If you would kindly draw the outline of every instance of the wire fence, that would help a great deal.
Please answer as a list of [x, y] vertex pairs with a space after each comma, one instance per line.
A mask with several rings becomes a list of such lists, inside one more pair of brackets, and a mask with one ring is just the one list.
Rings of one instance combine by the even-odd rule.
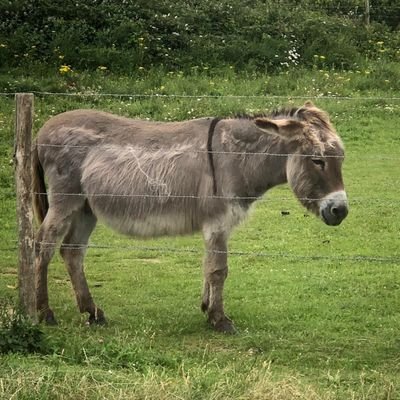
[[[93, 197], [116, 198], [120, 197], [150, 199], [158, 198], [164, 199], [212, 200], [258, 201], [275, 203], [292, 202], [294, 197], [282, 196], [277, 197], [241, 196], [220, 196], [216, 195], [204, 196], [191, 194], [157, 193], [129, 193], [125, 194], [105, 193], [72, 193], [52, 192], [51, 196], [78, 196]], [[294, 254], [289, 252], [243, 251], [229, 251], [229, 256], [276, 258], [303, 260], [369, 262], [400, 263], [400, 258], [397, 254], [389, 255], [364, 255], [360, 254], [344, 255]], [[309, 99], [310, 96], [229, 95], [188, 95], [174, 94], [170, 95], [157, 93], [151, 94], [86, 93], [55, 93], [34, 91], [37, 96], [60, 96], [87, 97], [91, 98], [100, 97], [127, 98], [137, 99], [144, 98], [171, 98], [216, 99], [222, 98], [243, 99]], [[112, 250], [150, 252], [164, 254], [204, 254], [204, 249], [178, 247], [114, 245], [106, 243], [79, 243], [68, 247], [77, 250], [81, 250], [89, 248], [108, 251]], [[267, 152], [261, 152], [247, 153], [239, 151], [217, 151], [198, 149], [192, 149], [189, 153], [211, 153], [218, 156], [260, 156], [283, 157], [295, 156], [314, 157], [314, 153], [301, 155], [293, 153], [282, 154]], [[396, 207], [400, 201], [400, 197], [366, 196], [351, 197], [347, 202], [353, 206], [360, 204], [373, 204]], [[331, 100], [364, 101], [368, 100], [379, 101], [399, 101], [400, 97], [363, 97], [317, 96], [312, 98]], [[358, 154], [354, 157], [358, 159], [400, 161], [400, 156], [396, 154], [382, 154], [364, 155]], [[15, 251], [18, 245], [16, 241], [3, 241], [0, 251]], [[93, 146], [76, 145], [38, 144], [42, 147], [61, 148], [85, 148]], [[8, 189], [0, 189], [0, 197], [14, 198], [15, 192]], [[57, 243], [43, 242], [36, 245], [54, 247]], [[396, 182], [389, 179], [386, 186], [390, 190]], [[299, 201], [317, 201], [321, 199], [305, 198], [300, 198]], [[0, 96], [12, 96], [16, 93], [0, 93]], [[342, 156], [328, 155], [327, 158], [342, 158]]]
[[[286, 252], [246, 251], [230, 251], [208, 250], [197, 248], [179, 247], [131, 245], [127, 246], [106, 244], [87, 243], [78, 243], [74, 244], [62, 244], [63, 248], [71, 250], [81, 250], [86, 251], [87, 249], [104, 250], [108, 251], [115, 250], [125, 252], [137, 252], [154, 253], [166, 255], [176, 254], [183, 255], [203, 255], [204, 253], [213, 254], [225, 254], [229, 256], [252, 258], [281, 259], [292, 259], [298, 261], [304, 260], [313, 261], [340, 261], [359, 262], [396, 264], [400, 262], [400, 256], [395, 255], [391, 256], [361, 255], [363, 254], [343, 255], [297, 254], [293, 254]], [[35, 246], [43, 248], [52, 249], [60, 244], [57, 242], [35, 242]], [[0, 247], [1, 251], [16, 251], [18, 244], [16, 241], [13, 245]]]
[[[222, 151], [195, 149], [190, 150], [188, 149], [181, 153], [190, 154], [202, 154], [223, 155], [242, 156], [251, 157], [256, 156], [275, 157], [279, 157], [283, 158], [291, 156], [305, 158], [316, 157], [320, 156], [316, 153], [308, 153], [304, 154], [296, 153], [272, 153], [267, 151], [261, 152], [254, 151], [250, 152], [246, 151]], [[59, 144], [46, 144], [38, 143], [37, 147], [62, 148], [89, 148], [100, 147], [106, 149], [107, 145], [103, 144], [93, 145], [81, 145]], [[396, 154], [386, 154], [384, 155], [380, 154], [378, 155], [357, 155], [356, 159], [379, 159], [400, 160], [400, 156]], [[323, 158], [331, 159], [330, 158], [344, 159], [343, 155], [324, 154]], [[135, 145], [132, 149], [136, 151], [145, 150], [145, 149]], [[179, 148], [175, 148], [171, 146], [168, 151], [180, 150]], [[147, 151], [151, 151], [151, 149], [146, 149]]]
[[[292, 202], [295, 197], [285, 196], [276, 196], [271, 197], [267, 195], [252, 196], [220, 195], [175, 194], [171, 192], [162, 194], [146, 193], [135, 193], [133, 190], [128, 193], [112, 193], [70, 192], [58, 192], [52, 191], [51, 196], [93, 197], [126, 198], [146, 198], [183, 199], [206, 200], [231, 200], [244, 201], [251, 200], [259, 202], [266, 202], [270, 203], [279, 202]], [[378, 203], [395, 203], [400, 202], [400, 198], [396, 197], [392, 197], [382, 198], [382, 196], [369, 196], [353, 196], [346, 200], [348, 204], [353, 204], [365, 202]], [[11, 198], [15, 199], [17, 191], [8, 189], [0, 188], [0, 198], [5, 199]], [[323, 200], [324, 197], [296, 197], [297, 200], [302, 201], [318, 201]], [[391, 181], [389, 178], [386, 184], [382, 186], [387, 189], [392, 189], [394, 184], [400, 184], [400, 181], [396, 182]], [[48, 195], [48, 192], [32, 192], [33, 195]]]
[[[186, 99], [252, 99], [289, 100], [287, 99], [298, 100], [310, 99], [317, 100], [337, 100], [360, 101], [400, 101], [400, 96], [368, 96], [358, 97], [346, 96], [324, 95], [304, 95], [300, 96], [294, 95], [271, 95], [267, 94], [247, 95], [219, 94], [212, 95], [196, 94], [176, 94], [154, 93], [128, 93], [76, 92], [57, 92], [35, 91], [28, 91], [37, 96], [54, 96], [67, 97], [94, 98], [99, 97], [138, 99], [142, 98], [179, 99], [179, 98]], [[15, 92], [0, 92], [0, 96], [13, 97], [18, 93]]]
[[[210, 251], [218, 254], [223, 253], [233, 256], [275, 259], [279, 258], [283, 259], [302, 260], [365, 262], [372, 263], [376, 262], [381, 263], [400, 263], [400, 255], [395, 254], [390, 256], [354, 254], [350, 255], [332, 255], [310, 254], [295, 254], [288, 252], [246, 251], [230, 251], [226, 252], [216, 251]], [[165, 255], [177, 254], [186, 255], [190, 254], [195, 255], [200, 255], [205, 252], [202, 248], [169, 247], [134, 245], [127, 245], [103, 243], [76, 243], [74, 244], [63, 244], [63, 248], [68, 248], [74, 250], [83, 250], [90, 249], [112, 251], [157, 253]], [[183, 199], [203, 199], [207, 200], [211, 199], [224, 200], [257, 200], [260, 202], [265, 202], [278, 204], [282, 207], [283, 202], [293, 203], [294, 197], [260, 198], [253, 197], [213, 196], [195, 196], [171, 195], [164, 197]], [[140, 194], [119, 195], [111, 194], [102, 194], [96, 193], [92, 194], [74, 193], [53, 193], [52, 195], [68, 196], [97, 197], [106, 197], [111, 198], [115, 197], [152, 198], [158, 199], [162, 195]], [[351, 206], [355, 206], [362, 201], [375, 204], [388, 206], [389, 205], [396, 206], [400, 201], [398, 198], [389, 199], [373, 198], [356, 198], [349, 202]], [[0, 247], [0, 251], [15, 252], [18, 246], [18, 241], [3, 241], [3, 245]], [[55, 242], [36, 242], [37, 246], [52, 248], [59, 244]], [[280, 211], [282, 216], [290, 215], [290, 211]], [[302, 200], [312, 200], [307, 197]], [[267, 239], [263, 235], [263, 240]], [[11, 228], [13, 231], [16, 227]], [[272, 240], [277, 238], [271, 237]]]

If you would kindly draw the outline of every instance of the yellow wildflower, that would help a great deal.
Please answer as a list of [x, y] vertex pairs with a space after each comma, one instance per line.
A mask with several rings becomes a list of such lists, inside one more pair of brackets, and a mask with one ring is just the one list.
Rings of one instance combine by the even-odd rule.
[[71, 72], [72, 72], [72, 70], [70, 66], [66, 65], [62, 65], [59, 69], [59, 71], [61, 74], [65, 74]]

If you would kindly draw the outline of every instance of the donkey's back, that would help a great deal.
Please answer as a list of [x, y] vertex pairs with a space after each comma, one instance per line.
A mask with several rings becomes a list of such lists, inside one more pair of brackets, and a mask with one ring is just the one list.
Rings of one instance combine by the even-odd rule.
[[137, 120], [117, 116], [102, 112], [87, 110], [77, 110], [61, 114], [49, 120], [40, 131], [37, 139], [38, 149], [38, 158], [48, 182], [51, 203], [54, 209], [73, 213], [85, 206], [117, 231], [130, 235], [149, 236], [184, 234], [199, 230], [204, 219], [209, 217], [211, 209], [208, 203], [207, 210], [202, 206], [202, 200], [211, 194], [212, 181], [207, 162], [207, 134], [211, 119], [207, 118], [181, 122], [168, 123]]
[[102, 111], [80, 109], [66, 112], [57, 115], [48, 120], [39, 131], [38, 138], [38, 143], [60, 145], [83, 145], [87, 142], [96, 144], [105, 143], [114, 143], [119, 145], [130, 144], [173, 146], [187, 140], [193, 141], [196, 136], [200, 139], [207, 136], [207, 130], [210, 123], [210, 117], [178, 122], [160, 122], [127, 118]]

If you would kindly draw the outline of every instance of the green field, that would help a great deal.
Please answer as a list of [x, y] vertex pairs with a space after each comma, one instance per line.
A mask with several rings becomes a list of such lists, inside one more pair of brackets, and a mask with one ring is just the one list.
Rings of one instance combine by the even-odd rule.
[[[230, 243], [230, 272], [225, 291], [226, 310], [240, 332], [234, 336], [217, 334], [210, 330], [200, 310], [202, 243], [200, 235], [144, 241], [122, 237], [99, 225], [93, 236], [86, 260], [86, 272], [93, 296], [108, 318], [108, 326], [88, 328], [78, 311], [67, 274], [57, 254], [50, 267], [50, 301], [59, 323], [57, 327], [43, 327], [47, 342], [45, 354], [3, 354], [0, 359], [0, 397], [6, 399], [303, 399], [400, 399], [400, 220], [398, 211], [400, 204], [400, 72], [397, 64], [360, 71], [345, 72], [321, 70], [289, 72], [270, 77], [260, 75], [238, 75], [228, 69], [215, 75], [206, 70], [189, 76], [174, 72], [147, 72], [142, 76], [120, 78], [100, 72], [53, 76], [0, 74], [0, 81], [7, 92], [19, 91], [80, 92], [79, 96], [39, 94], [35, 97], [35, 131], [52, 115], [75, 108], [94, 108], [128, 116], [161, 120], [179, 120], [203, 116], [263, 111], [280, 105], [301, 104], [310, 97], [319, 107], [328, 111], [346, 146], [344, 177], [350, 203], [350, 214], [340, 227], [329, 227], [304, 211], [286, 186], [273, 189], [256, 206], [249, 219], [233, 233]], [[0, 227], [0, 298], [17, 297], [15, 198], [12, 167], [14, 106], [13, 96], [0, 96]], [[123, 93], [127, 96], [101, 96], [100, 93]]]

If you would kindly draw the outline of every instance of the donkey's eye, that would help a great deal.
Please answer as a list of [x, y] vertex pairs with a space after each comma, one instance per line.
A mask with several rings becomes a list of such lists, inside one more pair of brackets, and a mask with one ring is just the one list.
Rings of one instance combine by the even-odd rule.
[[318, 166], [322, 169], [326, 168], [325, 167], [325, 161], [321, 159], [315, 158], [313, 158], [312, 161], [314, 164]]

